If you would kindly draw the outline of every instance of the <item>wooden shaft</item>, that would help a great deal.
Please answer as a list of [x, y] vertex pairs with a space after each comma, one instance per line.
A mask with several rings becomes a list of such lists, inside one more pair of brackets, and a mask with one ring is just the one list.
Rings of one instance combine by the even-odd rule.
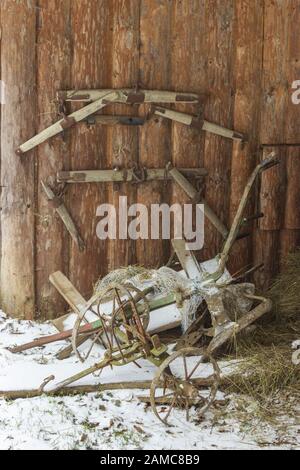
[[[116, 91], [127, 96], [127, 102], [140, 103], [174, 103], [178, 102], [183, 103], [198, 103], [200, 99], [204, 100], [204, 97], [193, 93], [184, 93], [168, 91], [154, 90], [139, 90], [137, 91], [133, 89], [121, 89]], [[57, 95], [59, 100], [81, 102], [88, 102], [98, 100], [109, 93], [111, 93], [115, 90], [109, 89], [98, 89], [90, 90], [85, 89], [81, 90], [77, 90], [59, 91]], [[125, 102], [122, 100], [118, 100], [117, 98], [116, 103]]]
[[[65, 340], [71, 338], [72, 334], [72, 329], [59, 333], [43, 337], [38, 338], [31, 342], [26, 343], [22, 345], [7, 349], [12, 353], [19, 353], [24, 351], [56, 342]], [[80, 334], [87, 333], [92, 333], [100, 329], [101, 325], [101, 321], [99, 320], [92, 323], [89, 323], [81, 327], [79, 332]]]
[[185, 177], [177, 168], [173, 167], [169, 167], [168, 172], [169, 174], [172, 178], [185, 192], [192, 200], [192, 201], [196, 202], [199, 197], [198, 192], [195, 188]]
[[233, 130], [228, 129], [222, 126], [212, 123], [208, 121], [199, 119], [192, 115], [160, 107], [155, 107], [154, 111], [154, 115], [169, 119], [182, 124], [218, 135], [222, 136], [229, 139], [241, 141], [246, 139], [246, 136], [240, 133]]
[[220, 258], [220, 263], [219, 268], [220, 272], [223, 272], [231, 249], [239, 233], [241, 225], [243, 221], [243, 215], [248, 202], [251, 191], [258, 175], [263, 171], [277, 164], [278, 164], [278, 160], [274, 158], [273, 152], [271, 156], [258, 165], [257, 166], [250, 177], [246, 186], [240, 203], [237, 211], [231, 228], [226, 241], [222, 252]]
[[[197, 190], [193, 186], [177, 168], [172, 168], [170, 165], [168, 171], [171, 176], [193, 201], [196, 202], [199, 197]], [[204, 199], [197, 201], [204, 205], [204, 211], [205, 215], [219, 232], [225, 240], [228, 235], [228, 231], [225, 225], [221, 221]]]
[[65, 206], [64, 203], [57, 198], [49, 186], [43, 182], [41, 182], [42, 187], [47, 197], [51, 201], [57, 201], [57, 207], [55, 207], [55, 210], [60, 217], [72, 238], [77, 245], [82, 252], [85, 248], [85, 244], [83, 240], [80, 236], [76, 226], [71, 216]]
[[112, 92], [105, 95], [100, 99], [90, 104], [79, 110], [74, 112], [65, 118], [52, 125], [41, 132], [23, 144], [17, 149], [16, 154], [21, 155], [29, 151], [36, 147], [42, 143], [55, 136], [91, 115], [102, 109], [110, 102], [116, 101], [120, 96], [117, 92]]
[[[97, 170], [75, 171], [62, 171], [57, 173], [57, 181], [64, 183], [84, 183], [107, 182], [130, 182], [134, 181], [134, 170], [130, 169], [126, 170]], [[146, 181], [157, 180], [165, 180], [170, 178], [165, 169], [145, 169], [145, 177]], [[184, 175], [194, 177], [201, 177], [207, 175], [206, 169], [202, 168], [197, 169], [182, 169], [180, 170]]]

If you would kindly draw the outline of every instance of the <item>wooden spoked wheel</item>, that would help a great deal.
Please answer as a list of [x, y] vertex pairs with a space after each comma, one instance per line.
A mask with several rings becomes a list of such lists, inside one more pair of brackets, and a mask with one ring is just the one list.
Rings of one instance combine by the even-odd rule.
[[[72, 343], [74, 352], [81, 362], [85, 362], [90, 355], [96, 343], [101, 345], [108, 350], [112, 350], [119, 341], [115, 336], [115, 328], [121, 328], [128, 339], [128, 329], [133, 323], [137, 325], [137, 331], [143, 332], [147, 327], [149, 323], [149, 306], [145, 294], [137, 288], [131, 285], [115, 284], [102, 292], [99, 296], [95, 295], [95, 301], [92, 307], [82, 315], [78, 317], [73, 328]], [[84, 331], [85, 325], [92, 321], [95, 328], [90, 331]]]
[[187, 422], [189, 421], [190, 413], [190, 408], [194, 405], [197, 409], [197, 415], [198, 417], [204, 414], [214, 402], [218, 388], [220, 376], [220, 370], [216, 361], [210, 357], [210, 364], [212, 365], [213, 371], [209, 378], [208, 385], [204, 389], [200, 387], [196, 380], [201, 374], [201, 370], [207, 367], [207, 363], [204, 363], [203, 350], [196, 348], [184, 348], [169, 356], [161, 365], [158, 369], [152, 382], [150, 392], [150, 401], [153, 412], [160, 421], [167, 425], [169, 424], [169, 419], [175, 408], [185, 409]]

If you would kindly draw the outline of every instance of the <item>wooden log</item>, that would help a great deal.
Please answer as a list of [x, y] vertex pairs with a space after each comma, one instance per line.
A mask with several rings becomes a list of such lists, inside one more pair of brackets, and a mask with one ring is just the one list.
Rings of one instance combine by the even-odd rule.
[[[120, 2], [117, 0], [111, 0], [110, 3], [112, 10], [111, 22], [112, 36], [110, 46], [112, 51], [110, 84], [112, 88], [117, 88], [124, 87], [133, 88], [138, 84], [139, 70], [139, 1], [135, 0], [129, 0], [125, 2]], [[113, 168], [117, 167], [124, 168], [128, 168], [138, 161], [138, 128], [128, 128], [123, 126], [118, 129], [114, 127], [108, 128], [107, 147], [108, 167]], [[136, 263], [136, 245], [133, 240], [127, 239], [127, 234], [121, 235], [115, 240], [107, 240], [107, 247], [108, 269], [109, 270]], [[119, 197], [127, 195], [128, 200], [128, 206], [137, 202], [137, 191], [136, 187], [129, 188], [127, 185], [120, 183], [108, 189], [109, 201], [116, 208], [117, 218], [119, 215]], [[122, 113], [122, 106], [118, 105], [114, 107], [116, 114]], [[132, 116], [136, 112], [132, 107]]]
[[65, 206], [62, 199], [56, 196], [55, 195], [50, 187], [46, 183], [42, 182], [41, 183], [44, 191], [49, 201], [50, 201], [54, 204], [55, 210], [61, 219], [72, 238], [79, 248], [80, 251], [83, 251], [85, 248], [85, 243], [81, 237], [71, 216]]
[[[69, 235], [58, 216], [49, 214], [49, 203], [45, 197], [39, 181], [47, 181], [53, 188], [55, 184], [55, 175], [57, 171], [69, 168], [69, 140], [70, 134], [66, 133], [63, 138], [59, 136], [37, 148], [37, 174], [35, 183], [38, 200], [36, 223], [36, 306], [38, 319], [46, 319], [55, 318], [58, 312], [64, 312], [66, 305], [62, 298], [49, 282], [49, 275], [54, 271], [59, 270], [68, 273], [69, 267], [68, 251], [69, 241]], [[58, 111], [54, 101], [57, 88], [70, 86], [71, 40], [71, 33], [69, 25], [71, 0], [64, 1], [56, 0], [51, 1], [41, 0], [37, 12], [37, 21], [38, 25], [36, 50], [37, 58], [37, 115], [38, 119], [36, 133], [44, 129], [58, 119], [57, 113]]]
[[[256, 0], [250, 2], [245, 0], [235, 2], [235, 30], [233, 38], [235, 51], [233, 64], [234, 70], [234, 126], [248, 136], [248, 142], [241, 144], [237, 142], [233, 142], [233, 148], [231, 166], [231, 183], [229, 217], [229, 223], [232, 224], [246, 184], [257, 163], [257, 157], [260, 121], [261, 93], [260, 86], [262, 74], [263, 36], [264, 6], [262, 1]], [[232, 248], [228, 264], [229, 271], [234, 273], [251, 264], [252, 260], [253, 241], [252, 237], [247, 237], [236, 242]], [[247, 205], [245, 215], [253, 215], [255, 211], [255, 193], [252, 194]], [[253, 231], [254, 223], [243, 229], [241, 233]]]
[[[75, 171], [62, 171], [57, 173], [57, 181], [63, 183], [91, 183], [95, 182], [99, 183], [108, 182], [131, 182], [138, 181], [135, 177], [135, 170], [131, 169], [121, 170], [97, 170]], [[146, 182], [154, 180], [166, 181], [172, 179], [165, 168], [161, 169], [153, 169], [143, 168], [143, 177], [146, 179], [141, 182]], [[207, 173], [205, 169], [188, 169], [184, 168], [179, 170], [183, 175], [189, 177], [198, 178], [206, 175]]]
[[[199, 95], [188, 92], [179, 92], [159, 90], [151, 90], [143, 89], [137, 90], [132, 88], [119, 89], [121, 91], [129, 96], [129, 102], [138, 104], [145, 103], [198, 103], [200, 98]], [[111, 89], [106, 89], [100, 90], [94, 89], [85, 89], [81, 90], [63, 90], [58, 92], [58, 98], [66, 101], [83, 102], [88, 102], [97, 100], [101, 98], [111, 91]], [[149, 14], [147, 9], [148, 5], [144, 4], [141, 9], [143, 17], [141, 21], [148, 21], [145, 16]], [[161, 31], [162, 34], [166, 33], [164, 28]], [[166, 66], [165, 62], [162, 61], [162, 66]], [[142, 80], [146, 82], [144, 74]], [[147, 35], [146, 39], [148, 42], [149, 38]], [[161, 4], [159, 8], [164, 8]], [[163, 36], [159, 36], [159, 40]], [[157, 45], [159, 45], [157, 40]]]
[[[111, 70], [111, 61], [110, 57], [112, 40], [111, 23], [112, 7], [111, 3], [104, 0], [72, 0], [71, 18], [73, 45], [73, 59], [71, 69], [72, 89], [108, 87]], [[88, 299], [92, 294], [92, 287], [99, 277], [107, 274], [107, 248], [105, 243], [97, 237], [96, 228], [97, 222], [96, 213], [98, 205], [108, 202], [106, 188], [95, 185], [82, 185], [78, 186], [71, 186], [68, 191], [66, 203], [71, 208], [75, 223], [86, 242], [86, 250], [79, 254], [77, 247], [73, 241], [71, 242], [69, 268], [70, 279]], [[107, 133], [107, 128], [94, 126], [78, 126], [70, 137], [71, 168], [79, 170], [96, 170], [107, 167], [106, 153]]]
[[175, 121], [180, 123], [197, 129], [200, 131], [204, 131], [234, 140], [236, 140], [240, 142], [245, 140], [246, 136], [236, 131], [225, 128], [214, 123], [209, 122], [205, 120], [200, 117], [194, 116], [189, 114], [171, 110], [164, 108], [155, 106], [153, 111], [154, 115], [158, 116]]
[[[139, 78], [142, 88], [149, 88], [166, 89], [170, 86], [171, 71], [170, 67], [171, 59], [170, 49], [171, 45], [172, 2], [161, 2], [157, 0], [142, 0], [140, 6], [140, 45]], [[145, 126], [139, 129], [139, 165], [149, 166], [149, 160], [154, 168], [159, 168], [165, 167], [170, 158], [171, 140], [171, 125], [168, 121], [162, 122], [158, 118], [149, 120]], [[170, 240], [154, 239], [138, 239], [136, 245], [136, 251], [138, 264], [156, 268], [164, 264], [167, 260], [170, 248]], [[137, 198], [138, 203], [143, 204], [149, 209], [151, 204], [157, 204], [168, 203], [171, 183], [152, 182], [138, 187]], [[150, 105], [144, 105], [140, 111], [142, 115], [151, 115], [151, 109]]]
[[1, 238], [2, 242], [1, 253], [1, 307], [6, 313], [23, 318], [29, 319], [33, 318], [35, 311], [35, 237], [34, 232], [36, 207], [34, 181], [35, 169], [35, 155], [33, 154], [24, 162], [15, 156], [15, 148], [35, 132], [36, 120], [36, 56], [35, 52], [36, 40], [36, 2], [32, 0], [21, 0], [17, 2], [2, 0], [1, 6], [1, 79], [5, 84], [5, 96], [6, 104], [1, 107]]

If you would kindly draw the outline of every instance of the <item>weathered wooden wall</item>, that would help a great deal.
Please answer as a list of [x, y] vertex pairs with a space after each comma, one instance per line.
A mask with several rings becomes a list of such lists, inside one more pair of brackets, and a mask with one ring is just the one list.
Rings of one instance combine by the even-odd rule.
[[[259, 286], [265, 286], [279, 269], [289, 251], [300, 245], [300, 209], [299, 198], [300, 158], [300, 106], [292, 104], [292, 82], [300, 78], [300, 43], [298, 39], [300, 16], [300, 0], [63, 0], [1, 0], [0, 9], [1, 33], [1, 79], [6, 83], [6, 104], [1, 107], [1, 305], [8, 313], [27, 318], [53, 317], [61, 313], [65, 306], [48, 281], [49, 274], [58, 269], [66, 273], [85, 296], [89, 295], [93, 283], [110, 269], [132, 263], [156, 266], [165, 262], [169, 254], [169, 244], [162, 241], [100, 241], [96, 236], [96, 207], [103, 202], [117, 202], [119, 195], [127, 195], [130, 203], [185, 202], [185, 196], [173, 185], [154, 182], [139, 186], [86, 184], [69, 187], [65, 200], [87, 244], [86, 252], [80, 253], [45, 198], [40, 187], [40, 180], [55, 181], [55, 173], [61, 169], [109, 169], [116, 163], [127, 166], [136, 161], [149, 167], [164, 167], [169, 160], [179, 166], [205, 166], [209, 172], [206, 182], [205, 198], [227, 226], [231, 223], [248, 177], [258, 161], [274, 149], [282, 159], [282, 165], [265, 175], [249, 205], [248, 213], [252, 214], [261, 206], [266, 217], [249, 228], [253, 235], [236, 243], [230, 262], [232, 272], [254, 262], [265, 261], [265, 268], [255, 276]], [[15, 155], [15, 147], [58, 118], [54, 100], [57, 90], [70, 88], [137, 87], [168, 89], [209, 94], [205, 115], [206, 119], [249, 134], [249, 142], [244, 146], [167, 121], [151, 122], [142, 128], [87, 126], [82, 124], [20, 158]], [[200, 255], [203, 259], [217, 254], [223, 241], [213, 227], [207, 222], [205, 246]], [[178, 110], [191, 110], [189, 106], [178, 106]], [[135, 113], [135, 109], [125, 108], [126, 114]], [[143, 114], [149, 110], [145, 105], [139, 110]], [[114, 111], [124, 113], [124, 106]]]

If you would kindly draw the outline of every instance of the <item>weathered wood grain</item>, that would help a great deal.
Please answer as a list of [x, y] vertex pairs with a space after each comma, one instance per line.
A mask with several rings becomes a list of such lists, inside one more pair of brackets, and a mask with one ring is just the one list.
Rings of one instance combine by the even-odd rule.
[[[264, 15], [263, 2], [259, 0], [239, 0], [235, 4], [234, 63], [234, 127], [248, 136], [248, 141], [245, 145], [235, 141], [233, 147], [231, 167], [230, 207], [229, 220], [231, 225], [234, 218], [247, 181], [257, 162], [257, 153], [259, 145], [258, 138], [260, 127], [260, 111], [261, 93], [259, 84], [262, 76], [263, 28]], [[236, 242], [232, 249], [229, 262], [229, 269], [233, 273], [250, 264], [252, 259], [252, 237], [247, 237]], [[255, 192], [253, 192], [246, 209], [245, 215], [253, 215], [255, 211]], [[253, 224], [244, 229], [242, 233], [252, 231]]]
[[[112, 36], [110, 46], [110, 50], [112, 65], [110, 80], [110, 85], [114, 88], [133, 88], [137, 85], [139, 74], [139, 7], [140, 2], [137, 0], [111, 0], [110, 3], [112, 10]], [[112, 128], [108, 129], [107, 151], [108, 157], [108, 168], [121, 167], [119, 168], [129, 167], [138, 160], [138, 128]], [[136, 263], [136, 247], [134, 241], [130, 240], [117, 239], [108, 241], [106, 247], [108, 259], [107, 269], [109, 270], [130, 264]], [[126, 184], [119, 185], [109, 186], [109, 202], [116, 208], [117, 216], [119, 213], [119, 196], [128, 196], [128, 206], [137, 202], [136, 187], [130, 187]], [[117, 114], [124, 114], [124, 105], [114, 106], [113, 111]], [[126, 113], [131, 114], [135, 114], [134, 106], [131, 110], [126, 108]]]
[[287, 51], [289, 31], [289, 23], [288, 10], [290, 2], [284, 2], [280, 0], [264, 0], [264, 40], [263, 73], [263, 93], [261, 107], [262, 116], [261, 119], [261, 143], [266, 144], [285, 143], [285, 128], [286, 112], [289, 98], [289, 87], [286, 80], [287, 60]]
[[299, 194], [300, 180], [300, 146], [298, 147], [290, 147], [286, 149], [286, 196], [285, 201], [284, 222], [284, 228], [287, 229], [293, 230], [297, 229], [300, 230], [300, 198]]
[[17, 1], [3, 0], [0, 5], [1, 11], [1, 80], [5, 82], [6, 104], [1, 107], [1, 227], [2, 234], [1, 261], [1, 308], [9, 314], [29, 319], [34, 317], [35, 311], [35, 237], [34, 233], [35, 229], [35, 154], [30, 155], [24, 162], [16, 156], [15, 151], [19, 144], [33, 135], [36, 128], [36, 67], [35, 46], [36, 36], [36, 2], [32, 0], [23, 0]]
[[[206, 41], [205, 45], [206, 57], [205, 79], [208, 87], [209, 97], [205, 113], [206, 119], [228, 128], [233, 128], [233, 99], [232, 94], [233, 66], [232, 59], [234, 50], [233, 33], [235, 25], [235, 1], [207, 1], [205, 7], [205, 33]], [[207, 133], [205, 139], [204, 166], [210, 172], [206, 182], [205, 198], [207, 202], [227, 226], [229, 225], [230, 182], [232, 147], [232, 143], [226, 139]], [[207, 259], [219, 252], [222, 246], [222, 239], [211, 225], [206, 224], [204, 254]]]
[[[112, 3], [104, 0], [71, 0], [71, 26], [73, 45], [71, 71], [72, 86], [76, 89], [83, 88], [103, 88], [108, 87], [111, 70], [112, 14]], [[105, 243], [97, 238], [96, 229], [97, 222], [96, 213], [97, 206], [107, 201], [106, 189], [99, 185], [70, 186], [68, 193], [68, 206], [74, 218], [75, 223], [86, 242], [86, 250], [81, 253], [75, 243], [71, 241], [70, 250], [70, 278], [84, 296], [89, 296], [92, 290], [94, 282], [107, 271], [107, 248]], [[70, 146], [71, 168], [77, 170], [91, 170], [105, 168], [107, 164], [106, 157], [106, 128], [96, 125], [91, 127], [79, 126], [73, 129]]]
[[[49, 275], [58, 269], [68, 273], [68, 236], [61, 221], [49, 204], [43, 192], [40, 181], [45, 181], [54, 187], [56, 171], [69, 168], [69, 136], [59, 136], [38, 147], [37, 152], [37, 177], [35, 182], [38, 199], [38, 204], [36, 218], [36, 257], [37, 315], [42, 318], [54, 318], [58, 312], [62, 312], [66, 306], [61, 297], [49, 282]], [[57, 88], [70, 86], [71, 41], [70, 20], [70, 0], [62, 2], [58, 0], [51, 1], [41, 0], [39, 4], [38, 14], [37, 49], [37, 89], [38, 105], [37, 109], [38, 119], [37, 131], [44, 129], [59, 119], [57, 107], [55, 101]], [[29, 154], [22, 156], [23, 161], [28, 160]]]
[[[164, 89], [170, 87], [171, 72], [170, 68], [171, 60], [170, 52], [171, 42], [171, 32], [172, 2], [162, 2], [158, 0], [142, 0], [140, 14], [140, 65], [139, 63], [141, 85], [146, 88], [153, 88]], [[148, 166], [150, 160], [155, 168], [164, 168], [171, 158], [171, 124], [158, 118], [152, 120], [139, 131], [139, 161], [140, 165]], [[161, 265], [168, 260], [169, 246], [168, 241], [160, 240], [145, 240], [139, 239], [137, 243], [137, 262], [153, 268]], [[171, 183], [154, 182], [139, 186], [137, 194], [138, 202], [150, 209], [151, 204], [160, 204], [169, 201]], [[147, 114], [150, 110], [150, 106], [144, 106], [143, 114]]]
[[261, 180], [260, 203], [260, 208], [264, 216], [259, 223], [259, 228], [262, 230], [279, 230], [283, 227], [284, 207], [286, 184], [286, 151], [284, 147], [279, 148], [275, 147], [271, 148], [270, 147], [263, 149], [262, 156], [262, 161], [272, 152], [274, 152], [281, 162], [281, 164], [263, 173]]
[[[199, 94], [206, 94], [208, 87], [205, 72], [207, 68], [208, 55], [208, 51], [206, 47], [206, 36], [207, 32], [206, 27], [206, 1], [197, 1], [193, 0], [189, 2], [184, 2], [176, 1], [172, 2], [173, 7], [172, 28], [172, 52], [171, 75], [172, 87], [176, 90], [189, 90]], [[198, 130], [190, 128], [183, 124], [172, 122], [172, 162], [175, 167], [180, 167], [184, 161], [190, 166], [203, 165], [204, 161], [205, 133], [199, 133]], [[178, 185], [173, 185], [171, 199], [172, 203], [191, 203], [188, 197]], [[197, 115], [203, 112], [203, 106], [178, 105], [175, 110]], [[209, 174], [205, 181], [211, 176]], [[207, 223], [205, 235], [207, 234]]]

